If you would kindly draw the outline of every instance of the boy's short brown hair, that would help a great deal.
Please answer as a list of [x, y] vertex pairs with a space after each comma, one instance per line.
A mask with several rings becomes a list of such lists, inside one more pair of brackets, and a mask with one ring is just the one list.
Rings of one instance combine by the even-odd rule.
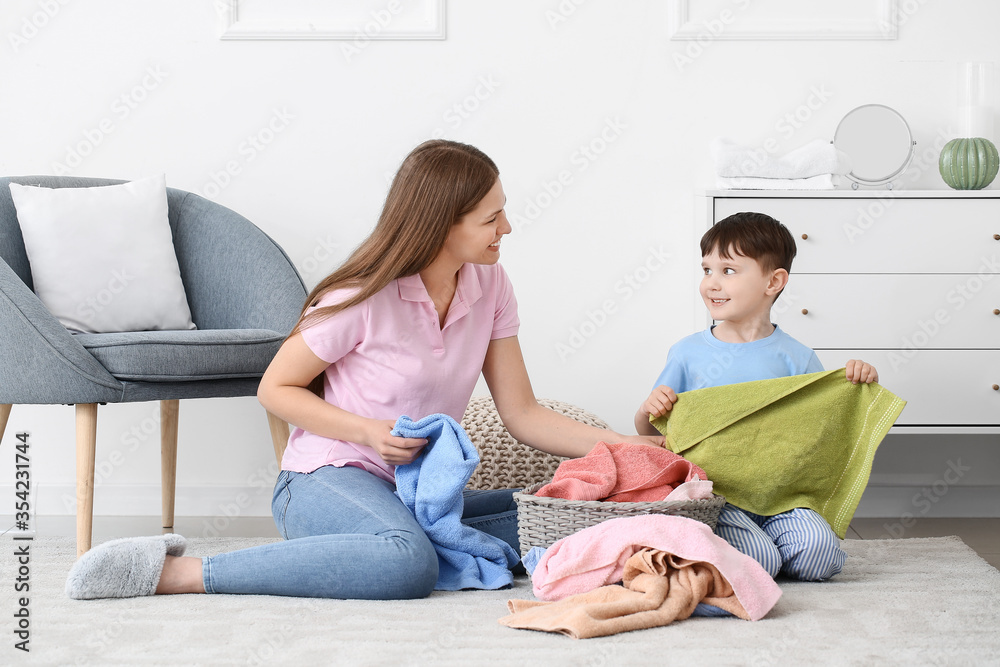
[[713, 225], [703, 236], [700, 243], [702, 256], [706, 256], [714, 250], [723, 258], [731, 258], [730, 251], [758, 262], [763, 271], [767, 272], [782, 268], [790, 272], [793, 258], [796, 254], [796, 245], [790, 232], [783, 224], [766, 214], [753, 212], [740, 212], [727, 217]]

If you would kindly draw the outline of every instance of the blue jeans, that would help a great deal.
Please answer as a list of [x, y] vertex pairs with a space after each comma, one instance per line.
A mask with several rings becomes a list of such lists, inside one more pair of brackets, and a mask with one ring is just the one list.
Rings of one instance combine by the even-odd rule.
[[[405, 599], [426, 597], [434, 589], [438, 574], [438, 558], [432, 544], [411, 513], [395, 494], [395, 485], [357, 467], [336, 467], [327, 465], [309, 473], [280, 471], [274, 491], [271, 510], [284, 541], [203, 558], [204, 587], [207, 593], [255, 594], [351, 599]], [[516, 504], [512, 497], [513, 490], [466, 491], [462, 522], [506, 541], [518, 552]]]

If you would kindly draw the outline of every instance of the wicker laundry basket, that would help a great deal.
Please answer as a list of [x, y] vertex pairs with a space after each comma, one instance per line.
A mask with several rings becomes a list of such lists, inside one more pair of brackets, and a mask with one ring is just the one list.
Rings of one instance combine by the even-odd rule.
[[652, 514], [688, 517], [705, 523], [714, 530], [720, 513], [726, 501], [723, 496], [714, 496], [710, 499], [643, 502], [623, 502], [583, 501], [534, 496], [534, 493], [544, 484], [536, 484], [513, 495], [518, 507], [518, 534], [522, 556], [535, 546], [546, 548], [558, 540], [573, 534], [578, 531], [610, 519]]

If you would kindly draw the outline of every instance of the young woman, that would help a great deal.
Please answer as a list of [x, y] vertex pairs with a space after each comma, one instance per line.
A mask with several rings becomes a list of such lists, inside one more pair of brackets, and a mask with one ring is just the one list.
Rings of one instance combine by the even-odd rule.
[[[201, 592], [379, 599], [415, 598], [429, 595], [436, 583], [438, 567], [434, 546], [394, 492], [393, 467], [414, 461], [427, 440], [393, 436], [395, 420], [404, 414], [416, 419], [441, 412], [460, 422], [480, 373], [485, 377], [503, 422], [516, 439], [548, 453], [573, 457], [583, 456], [599, 441], [658, 444], [663, 438], [623, 435], [588, 426], [539, 406], [534, 396], [517, 338], [517, 305], [510, 282], [499, 263], [501, 238], [512, 230], [503, 211], [506, 200], [494, 162], [473, 146], [438, 139], [420, 145], [405, 159], [392, 184], [376, 228], [344, 264], [310, 293], [300, 321], [266, 370], [257, 397], [268, 410], [296, 426], [284, 455], [272, 502], [275, 521], [286, 541], [205, 558], [182, 557], [185, 539], [177, 535], [116, 540], [97, 547], [77, 561], [66, 587], [71, 597], [84, 598]], [[462, 521], [517, 546], [516, 511], [511, 490], [468, 494]], [[121, 568], [132, 567], [134, 582], [121, 582]]]

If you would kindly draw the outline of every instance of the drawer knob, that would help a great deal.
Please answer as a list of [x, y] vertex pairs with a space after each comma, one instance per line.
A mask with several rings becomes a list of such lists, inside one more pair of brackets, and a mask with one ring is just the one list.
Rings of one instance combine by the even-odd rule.
[[994, 234], [993, 237], [996, 240], [1000, 240], [1000, 234]]
[[803, 240], [807, 240], [808, 238], [808, 234], [804, 233], [801, 236], [801, 237]]
[[1000, 309], [994, 309], [993, 312], [994, 315], [1000, 315]]
[[804, 307], [801, 311], [803, 315], [807, 315], [809, 311], [805, 308]]
[[994, 391], [1000, 391], [1000, 385], [996, 384], [993, 384], [992, 387]]

